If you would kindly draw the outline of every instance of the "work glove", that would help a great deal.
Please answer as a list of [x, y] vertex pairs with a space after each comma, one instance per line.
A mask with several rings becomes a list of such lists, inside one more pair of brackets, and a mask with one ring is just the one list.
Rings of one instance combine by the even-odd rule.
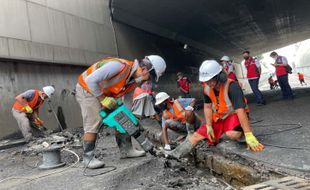
[[32, 108], [28, 105], [26, 106], [24, 106], [23, 109], [26, 113], [30, 114], [34, 112], [33, 111]]
[[117, 102], [114, 98], [110, 97], [105, 97], [101, 102], [101, 103], [103, 107], [108, 109], [111, 110], [115, 109], [117, 106]]
[[207, 130], [207, 134], [209, 138], [210, 141], [213, 142], [215, 141], [215, 137], [213, 127], [210, 125], [206, 125]]
[[244, 133], [247, 145], [248, 145], [248, 149], [253, 151], [255, 152], [262, 151], [264, 148], [265, 147], [261, 144], [259, 142], [253, 134], [252, 132], [246, 132], [248, 133]]
[[42, 126], [44, 123], [44, 121], [39, 118], [37, 118], [34, 120], [34, 124], [38, 126]]

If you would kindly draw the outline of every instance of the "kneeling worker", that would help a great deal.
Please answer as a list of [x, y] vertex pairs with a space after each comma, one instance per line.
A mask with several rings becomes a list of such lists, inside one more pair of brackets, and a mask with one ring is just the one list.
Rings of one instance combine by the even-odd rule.
[[162, 134], [164, 146], [164, 150], [171, 150], [168, 137], [168, 129], [176, 131], [186, 132], [191, 133], [200, 126], [200, 122], [201, 120], [198, 115], [194, 114], [194, 108], [196, 101], [194, 98], [180, 98], [175, 100], [171, 100], [169, 95], [164, 92], [160, 92], [155, 96], [156, 101], [155, 105], [159, 107], [163, 110], [162, 115]]
[[31, 140], [33, 136], [32, 132], [33, 132], [31, 127], [32, 123], [33, 122], [37, 127], [41, 127], [42, 126], [44, 122], [38, 117], [39, 109], [42, 105], [46, 99], [51, 97], [55, 91], [54, 87], [50, 86], [45, 86], [47, 87], [43, 87], [42, 91], [35, 89], [31, 89], [24, 92], [15, 97], [15, 102], [12, 109], [12, 113], [15, 119], [17, 120], [18, 126], [21, 131], [23, 136], [28, 143]]
[[[122, 97], [135, 89], [136, 85], [151, 78], [156, 81], [164, 72], [166, 68], [166, 63], [162, 57], [155, 55], [150, 55], [141, 60], [130, 61], [128, 60], [117, 58], [105, 58], [95, 63], [79, 76], [78, 83], [76, 86], [76, 99], [80, 105], [83, 119], [83, 126], [84, 130], [83, 145], [84, 150], [83, 159], [83, 164], [92, 169], [103, 167], [104, 163], [93, 157], [94, 153], [95, 144], [101, 120], [99, 113], [102, 107], [109, 110], [113, 110], [117, 105], [115, 98], [119, 98]], [[121, 152], [121, 158], [145, 156], [145, 152], [133, 149], [131, 142], [131, 137], [127, 134], [116, 133], [116, 140]]]
[[199, 70], [199, 81], [203, 84], [205, 101], [204, 104], [204, 113], [206, 121], [206, 125], [202, 125], [193, 135], [188, 138], [174, 150], [166, 153], [173, 157], [178, 158], [182, 157], [189, 153], [195, 145], [203, 139], [207, 138], [209, 144], [216, 144], [223, 133], [225, 133], [231, 140], [237, 140], [241, 138], [242, 134], [244, 134], [248, 148], [253, 151], [261, 151], [265, 148], [255, 137], [252, 132], [247, 114], [248, 110], [244, 95], [239, 85], [231, 80], [227, 79], [227, 75], [219, 64], [214, 60], [205, 60], [202, 64]]

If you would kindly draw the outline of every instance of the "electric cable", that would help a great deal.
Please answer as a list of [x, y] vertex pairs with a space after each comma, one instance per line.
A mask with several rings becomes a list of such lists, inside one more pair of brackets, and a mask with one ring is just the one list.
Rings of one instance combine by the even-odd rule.
[[72, 154], [76, 157], [76, 161], [71, 165], [63, 169], [54, 171], [52, 172], [35, 177], [30, 177], [18, 176], [14, 176], [10, 177], [0, 180], [0, 183], [2, 183], [2, 182], [14, 179], [22, 179], [26, 180], [31, 181], [45, 177], [49, 176], [54, 174], [61, 173], [73, 167], [79, 163], [80, 159], [78, 155], [73, 151], [68, 149], [64, 149], [61, 151], [66, 151]]
[[[92, 174], [86, 173], [86, 171], [90, 163], [95, 156], [95, 154], [93, 154], [91, 158], [88, 162], [84, 167], [83, 171], [83, 175], [88, 177], [92, 177], [101, 175], [106, 174], [113, 171], [117, 169], [117, 167], [115, 166], [105, 166], [102, 168], [100, 169], [104, 169], [111, 168], [110, 170], [101, 172], [99, 173]], [[99, 132], [98, 130], [97, 136], [99, 137], [99, 135], [98, 135], [105, 127], [106, 126], [102, 123], [99, 127]], [[98, 144], [99, 138], [96, 141], [94, 149], [95, 152], [96, 149]], [[96, 169], [97, 170], [100, 168]]]
[[[291, 124], [285, 123], [286, 124], [279, 123], [281, 124], [270, 124], [254, 125], [254, 127], [258, 127], [258, 128], [262, 127], [277, 126], [296, 126], [298, 127], [294, 127], [286, 129], [280, 130], [273, 132], [263, 134], [259, 134], [255, 136], [258, 137], [268, 136], [285, 132], [299, 129], [303, 127], [304, 126], [300, 123], [289, 123]], [[310, 147], [296, 147], [292, 146], [278, 145], [270, 143], [262, 143], [266, 146], [274, 147], [278, 148], [287, 149], [302, 150], [306, 150], [310, 151]]]

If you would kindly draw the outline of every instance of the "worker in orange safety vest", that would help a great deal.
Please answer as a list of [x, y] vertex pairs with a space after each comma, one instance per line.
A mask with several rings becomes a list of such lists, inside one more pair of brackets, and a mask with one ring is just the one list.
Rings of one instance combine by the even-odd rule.
[[[134, 90], [137, 85], [144, 81], [151, 79], [157, 81], [164, 72], [166, 68], [166, 64], [163, 58], [157, 55], [150, 55], [141, 60], [137, 60], [132, 61], [124, 59], [111, 57], [105, 58], [95, 63], [79, 76], [77, 85], [76, 86], [76, 99], [80, 105], [83, 121], [84, 134], [83, 141], [84, 154], [83, 155], [83, 164], [89, 168], [93, 169], [103, 167], [104, 163], [96, 158], [94, 158], [94, 152], [97, 135], [101, 121], [99, 114], [99, 111], [103, 108], [113, 111], [117, 105], [116, 99], [120, 98]], [[116, 140], [121, 152], [121, 158], [136, 157], [144, 156], [146, 152], [136, 150], [132, 147], [130, 135], [117, 133], [116, 136]]]
[[31, 89], [24, 92], [15, 97], [15, 102], [12, 109], [12, 113], [15, 119], [17, 120], [18, 126], [21, 131], [23, 136], [28, 143], [33, 137], [33, 130], [31, 127], [33, 123], [39, 130], [45, 129], [42, 124], [44, 123], [39, 117], [39, 110], [45, 100], [49, 98], [54, 94], [55, 90], [53, 86], [46, 86], [44, 87], [43, 87], [42, 91], [35, 89]]
[[190, 136], [175, 149], [165, 154], [175, 158], [181, 158], [188, 154], [196, 144], [204, 139], [207, 139], [209, 144], [214, 145], [218, 143], [220, 137], [224, 134], [229, 138], [233, 140], [239, 140], [244, 134], [248, 148], [253, 151], [262, 151], [264, 147], [256, 138], [253, 134], [250, 125], [248, 114], [249, 110], [241, 88], [237, 83], [227, 78], [227, 74], [219, 63], [214, 60], [205, 60], [202, 64], [199, 70], [199, 81], [203, 84], [204, 92], [204, 113], [206, 121], [206, 124], [201, 126], [194, 134]]
[[161, 92], [156, 95], [155, 99], [156, 99], [155, 105], [159, 107], [162, 111], [162, 136], [165, 150], [172, 150], [169, 142], [168, 133], [168, 129], [178, 132], [182, 132], [193, 133], [200, 125], [202, 120], [194, 111], [194, 107], [197, 101], [193, 98], [181, 98], [173, 100], [170, 97], [166, 92]]

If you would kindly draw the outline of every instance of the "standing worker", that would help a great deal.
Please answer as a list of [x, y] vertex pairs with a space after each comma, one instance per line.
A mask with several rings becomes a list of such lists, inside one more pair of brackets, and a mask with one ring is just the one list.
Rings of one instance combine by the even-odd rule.
[[177, 75], [178, 79], [177, 82], [179, 90], [181, 94], [181, 97], [184, 98], [191, 98], [190, 92], [190, 88], [191, 82], [186, 76], [184, 76], [182, 72], [178, 72]]
[[277, 79], [282, 92], [283, 98], [284, 99], [292, 99], [294, 98], [292, 90], [289, 84], [288, 78], [288, 74], [287, 67], [289, 67], [287, 59], [283, 56], [279, 56], [276, 52], [272, 52], [269, 56], [275, 60], [275, 64], [271, 64], [275, 67]]
[[[76, 87], [76, 99], [80, 105], [83, 119], [83, 126], [84, 130], [83, 145], [84, 150], [83, 159], [83, 164], [92, 169], [103, 167], [105, 164], [94, 157], [94, 151], [97, 135], [101, 121], [99, 113], [102, 107], [108, 110], [113, 110], [117, 105], [116, 98], [122, 97], [126, 94], [134, 90], [137, 84], [150, 79], [157, 81], [164, 72], [166, 68], [166, 64], [163, 58], [157, 55], [150, 55], [141, 60], [130, 61], [124, 59], [108, 57], [101, 60], [92, 65], [84, 72], [80, 75]], [[136, 150], [132, 147], [131, 138], [128, 134], [116, 133], [116, 140], [121, 152], [121, 158], [136, 157], [144, 156], [145, 152]]]
[[232, 64], [231, 59], [227, 56], [223, 56], [220, 61], [221, 61], [221, 62], [223, 65], [225, 71], [227, 72], [228, 78], [234, 81], [237, 81], [237, 77], [236, 77], [234, 65]]
[[54, 87], [50, 86], [46, 86], [42, 88], [42, 91], [35, 89], [31, 89], [24, 92], [15, 97], [15, 102], [12, 109], [12, 113], [14, 117], [17, 121], [19, 129], [21, 130], [22, 134], [26, 141], [27, 142], [29, 142], [33, 137], [33, 131], [31, 127], [32, 123], [37, 127], [42, 127], [44, 122], [39, 118], [39, 109], [42, 105], [46, 99], [50, 98], [54, 93], [55, 91]]
[[300, 72], [296, 73], [298, 74], [298, 78], [300, 82], [301, 86], [303, 86], [303, 82], [306, 86], [307, 84], [306, 82], [305, 84], [304, 75], [304, 74]]
[[239, 140], [243, 134], [249, 149], [253, 151], [262, 151], [264, 147], [256, 138], [253, 134], [250, 125], [247, 113], [249, 112], [242, 90], [238, 84], [231, 80], [227, 79], [227, 75], [223, 70], [222, 66], [214, 60], [205, 60], [202, 64], [199, 70], [199, 81], [203, 84], [204, 92], [204, 114], [206, 121], [206, 125], [202, 125], [194, 134], [189, 137], [175, 149], [167, 154], [176, 158], [181, 158], [188, 154], [196, 144], [202, 140], [207, 138], [209, 144], [214, 144], [218, 143], [220, 137], [225, 133], [231, 140]]
[[261, 68], [260, 63], [256, 60], [252, 59], [254, 58], [250, 56], [250, 52], [248, 51], [244, 51], [242, 54], [245, 61], [244, 60], [244, 64], [247, 70], [247, 78], [251, 88], [255, 96], [256, 101], [257, 105], [265, 105], [266, 103], [264, 99], [263, 95], [259, 89], [259, 81], [261, 73]]

